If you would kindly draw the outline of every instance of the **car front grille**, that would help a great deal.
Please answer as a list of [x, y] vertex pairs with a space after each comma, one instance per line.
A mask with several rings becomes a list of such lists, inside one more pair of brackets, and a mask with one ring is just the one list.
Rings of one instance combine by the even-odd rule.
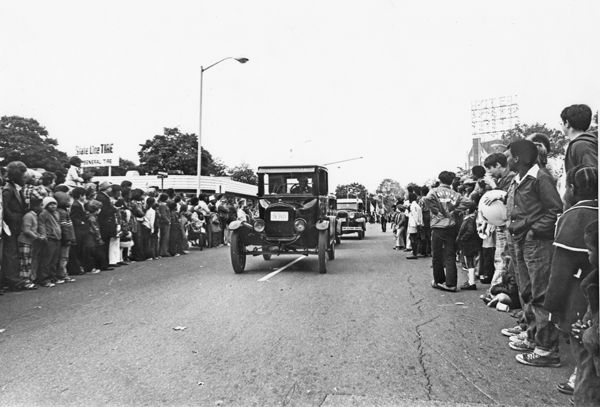
[[[295, 220], [294, 214], [294, 210], [290, 208], [280, 208], [268, 208], [265, 212], [265, 224], [266, 222], [265, 230], [266, 236], [270, 238], [273, 237], [293, 237], [295, 233], [293, 225]], [[272, 212], [283, 213], [287, 213], [287, 220], [284, 221], [280, 220], [272, 220], [271, 214]]]

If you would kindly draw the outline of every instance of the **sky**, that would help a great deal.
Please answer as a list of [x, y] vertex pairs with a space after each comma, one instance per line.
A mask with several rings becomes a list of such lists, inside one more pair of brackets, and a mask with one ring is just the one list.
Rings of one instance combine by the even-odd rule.
[[600, 63], [598, 55], [600, 0], [493, 1], [307, 0], [131, 1], [1, 0], [0, 7], [0, 116], [13, 115], [36, 119], [70, 156], [80, 144], [112, 143], [121, 157], [137, 162], [140, 145], [169, 126], [197, 135], [200, 125], [200, 70], [226, 57], [248, 57], [246, 65], [229, 58], [204, 72], [201, 145], [231, 168], [245, 161], [255, 170], [261, 165], [342, 163], [328, 165], [331, 193], [338, 184], [361, 183], [373, 192], [384, 178], [392, 178], [404, 185], [436, 178], [440, 171], [463, 167], [471, 144], [471, 101], [517, 95], [521, 124], [543, 123], [557, 129], [561, 110], [570, 104], [586, 103], [596, 112], [600, 104]]

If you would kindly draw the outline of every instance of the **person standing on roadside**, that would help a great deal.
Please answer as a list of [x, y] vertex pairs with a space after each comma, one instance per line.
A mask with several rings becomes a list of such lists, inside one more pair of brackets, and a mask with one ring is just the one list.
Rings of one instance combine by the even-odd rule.
[[[563, 109], [560, 116], [560, 122], [563, 133], [570, 140], [565, 153], [563, 172], [558, 182], [558, 187], [561, 198], [564, 197], [566, 189], [566, 175], [572, 168], [580, 164], [586, 164], [598, 169], [598, 132], [587, 132], [590, 126], [592, 118], [592, 111], [587, 105], [581, 104], [576, 104]], [[569, 207], [568, 203], [563, 199], [564, 207], [565, 211]]]
[[455, 230], [456, 222], [454, 213], [466, 210], [472, 201], [462, 196], [451, 188], [455, 176], [454, 172], [442, 171], [439, 175], [440, 186], [432, 189], [425, 198], [425, 202], [431, 213], [431, 219], [433, 278], [432, 287], [446, 291], [455, 292], [457, 284], [457, 271], [455, 259]]
[[159, 205], [157, 213], [158, 220], [159, 226], [159, 247], [160, 247], [158, 256], [163, 257], [172, 257], [169, 253], [170, 236], [171, 220], [171, 212], [168, 206], [167, 201], [169, 200], [169, 196], [165, 193], [161, 193], [159, 197]]
[[27, 211], [27, 207], [22, 189], [25, 182], [24, 178], [27, 168], [23, 162], [19, 161], [15, 161], [7, 164], [7, 174], [8, 180], [2, 191], [3, 209], [2, 252], [2, 260], [1, 267], [4, 281], [12, 290], [21, 290], [27, 283], [26, 279], [21, 278], [19, 274], [18, 239], [21, 232], [23, 218]]
[[522, 299], [525, 318], [528, 326], [525, 339], [509, 342], [510, 349], [528, 352], [516, 355], [517, 362], [527, 365], [542, 367], [560, 367], [560, 359], [558, 353], [558, 330], [549, 319], [549, 313], [543, 303], [549, 283], [555, 226], [558, 216], [562, 211], [562, 202], [552, 177], [540, 169], [536, 163], [537, 157], [537, 148], [533, 142], [520, 138], [509, 145], [507, 160], [509, 169], [516, 172], [507, 196], [507, 244], [512, 245], [511, 261], [515, 266], [519, 292]]

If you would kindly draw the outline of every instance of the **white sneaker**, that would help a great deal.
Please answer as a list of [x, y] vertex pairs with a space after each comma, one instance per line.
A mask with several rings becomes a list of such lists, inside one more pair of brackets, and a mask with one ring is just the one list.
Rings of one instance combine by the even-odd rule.
[[522, 331], [522, 332], [516, 335], [509, 337], [509, 341], [511, 342], [522, 341], [527, 339], [528, 338], [527, 333], [526, 331]]
[[514, 335], [518, 335], [519, 334], [523, 331], [519, 324], [516, 326], [512, 328], [506, 328], [501, 330], [502, 335], [510, 337]]
[[89, 273], [92, 274], [96, 274], [100, 273], [100, 270], [98, 269], [91, 269], [93, 270]]

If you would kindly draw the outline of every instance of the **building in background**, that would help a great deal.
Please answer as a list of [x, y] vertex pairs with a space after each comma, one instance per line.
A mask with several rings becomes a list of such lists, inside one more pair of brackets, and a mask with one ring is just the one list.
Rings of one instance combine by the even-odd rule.
[[503, 152], [501, 141], [502, 134], [506, 131], [520, 124], [519, 113], [519, 109], [516, 95], [473, 101], [471, 107], [472, 145], [467, 157], [466, 168], [470, 168], [476, 165], [481, 165], [487, 156], [494, 152]]

